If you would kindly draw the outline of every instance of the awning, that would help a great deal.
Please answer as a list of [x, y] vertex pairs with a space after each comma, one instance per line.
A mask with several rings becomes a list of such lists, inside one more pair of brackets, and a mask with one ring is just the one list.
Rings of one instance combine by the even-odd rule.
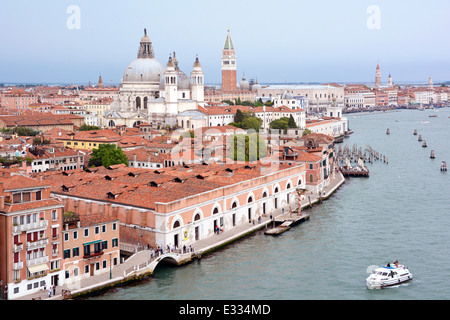
[[28, 269], [30, 273], [34, 273], [46, 270], [50, 269], [49, 268], [46, 263], [41, 264], [32, 266], [29, 266]]
[[83, 246], [92, 244], [102, 242], [102, 240], [94, 240], [96, 241], [86, 242], [88, 243], [83, 243]]

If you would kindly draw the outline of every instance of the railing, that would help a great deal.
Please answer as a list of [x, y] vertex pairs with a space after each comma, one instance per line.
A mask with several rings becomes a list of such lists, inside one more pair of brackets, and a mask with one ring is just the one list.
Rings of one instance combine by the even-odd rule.
[[26, 244], [27, 250], [33, 249], [44, 246], [48, 245], [49, 241], [49, 239], [48, 238], [44, 238], [36, 241], [31, 242], [27, 242], [27, 246]]
[[20, 262], [14, 263], [13, 264], [13, 270], [15, 270], [22, 269], [23, 267], [23, 261]]
[[23, 250], [23, 243], [18, 243], [20, 244], [14, 244], [13, 248], [13, 252], [15, 253], [19, 251]]
[[31, 266], [41, 264], [43, 263], [47, 263], [49, 261], [49, 257], [48, 256], [45, 256], [36, 258], [28, 259], [27, 262], [27, 266]]
[[98, 251], [100, 252], [96, 252], [86, 255], [83, 256], [83, 259], [88, 259], [103, 255], [105, 253], [102, 251]]
[[163, 258], [171, 254], [181, 254], [194, 253], [193, 249], [191, 250], [187, 250], [184, 253], [182, 249], [172, 249], [169, 251], [165, 250], [161, 252], [161, 251], [156, 250], [155, 249], [153, 254], [150, 252], [153, 250], [149, 250], [151, 255], [151, 258], [145, 262], [138, 265], [134, 265], [124, 271], [124, 277], [126, 277], [135, 272], [145, 268], [149, 266], [151, 263], [159, 258]]
[[25, 231], [29, 231], [37, 229], [44, 229], [48, 227], [48, 221], [46, 220], [39, 220], [38, 222], [26, 224], [18, 225], [13, 226], [13, 233], [15, 234], [19, 234]]

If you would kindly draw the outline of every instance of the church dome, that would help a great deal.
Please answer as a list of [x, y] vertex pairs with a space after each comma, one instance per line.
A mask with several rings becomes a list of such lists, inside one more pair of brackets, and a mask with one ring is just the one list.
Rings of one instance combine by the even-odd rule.
[[160, 62], [153, 58], [138, 58], [129, 64], [123, 75], [123, 83], [136, 82], [151, 82], [158, 83], [165, 70], [164, 66]]
[[155, 59], [151, 41], [147, 35], [147, 31], [148, 30], [144, 29], [144, 36], [141, 38], [140, 45], [138, 52], [137, 59], [131, 62], [128, 66], [123, 75], [122, 82], [125, 83], [151, 83], [158, 84], [160, 77], [164, 74], [165, 68], [159, 61]]
[[243, 90], [249, 90], [250, 88], [249, 82], [246, 79], [244, 75], [240, 83], [240, 89]]

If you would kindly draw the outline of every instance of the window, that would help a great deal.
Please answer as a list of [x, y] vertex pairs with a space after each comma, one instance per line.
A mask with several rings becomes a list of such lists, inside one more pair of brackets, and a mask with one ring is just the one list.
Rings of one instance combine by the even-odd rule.
[[99, 234], [100, 230], [98, 226], [96, 226], [95, 229], [95, 234]]
[[102, 250], [108, 249], [107, 248], [107, 241], [102, 241], [102, 247], [101, 245]]
[[36, 194], [36, 200], [41, 200], [42, 194], [42, 192], [41, 191], [37, 191]]
[[94, 246], [94, 252], [97, 253], [101, 252], [101, 243], [95, 243]]
[[117, 247], [118, 245], [118, 239], [116, 238], [114, 239], [112, 239], [112, 247]]
[[84, 256], [86, 256], [90, 255], [90, 245], [84, 245]]
[[87, 237], [89, 236], [89, 229], [84, 229], [84, 236]]
[[79, 256], [79, 248], [77, 247], [75, 248], [73, 248], [73, 257]]
[[78, 231], [74, 231], [73, 234], [73, 239], [78, 239]]
[[57, 220], [57, 210], [52, 210], [52, 220]]
[[70, 258], [70, 251], [71, 250], [68, 249], [64, 250], [64, 259]]
[[116, 223], [113, 223], [113, 229], [114, 231], [118, 228], [117, 227]]
[[102, 232], [105, 233], [106, 231], [106, 225], [103, 225], [102, 228]]
[[69, 239], [69, 234], [68, 233], [64, 233], [64, 241], [68, 241]]

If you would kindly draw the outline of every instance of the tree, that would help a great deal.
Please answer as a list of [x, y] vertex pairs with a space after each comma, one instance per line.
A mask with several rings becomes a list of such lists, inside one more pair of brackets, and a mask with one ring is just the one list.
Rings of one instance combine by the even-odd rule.
[[84, 124], [79, 127], [79, 131], [86, 131], [95, 130], [99, 130], [101, 129], [97, 126], [90, 125], [86, 124]]
[[234, 118], [234, 122], [237, 123], [239, 123], [243, 121], [245, 117], [245, 116], [241, 110], [239, 109], [237, 109], [236, 114]]
[[297, 125], [294, 119], [292, 114], [291, 113], [288, 123], [288, 127], [291, 128], [297, 128]]
[[14, 129], [13, 127], [13, 132], [20, 136], [35, 136], [39, 133], [38, 132], [31, 129], [27, 127], [15, 127]]
[[258, 132], [262, 125], [262, 121], [260, 118], [254, 117], [247, 117], [240, 123], [242, 129], [252, 129], [257, 132]]
[[223, 100], [222, 102], [227, 104], [230, 105], [234, 105], [234, 102], [230, 100]]
[[271, 129], [286, 130], [289, 128], [289, 118], [285, 117], [282, 117], [282, 118], [272, 121], [269, 125]]
[[109, 167], [109, 166], [123, 163], [128, 166], [128, 160], [121, 148], [113, 144], [99, 144], [99, 148], [93, 149], [92, 156], [89, 161], [89, 166], [100, 166]]

